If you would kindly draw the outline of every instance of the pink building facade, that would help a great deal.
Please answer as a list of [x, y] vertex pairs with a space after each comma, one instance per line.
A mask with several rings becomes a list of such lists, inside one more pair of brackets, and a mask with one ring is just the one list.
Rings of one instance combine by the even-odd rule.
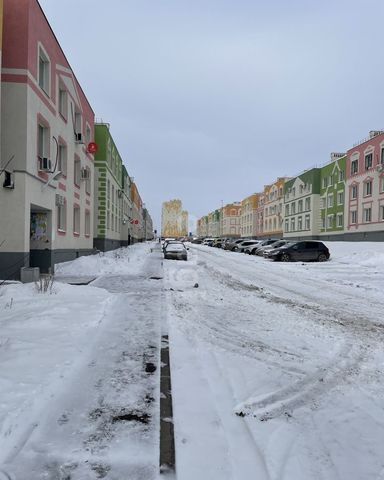
[[21, 267], [39, 267], [42, 272], [52, 271], [55, 263], [93, 252], [93, 222], [94, 160], [87, 147], [94, 134], [94, 113], [65, 56], [37, 0], [4, 0], [4, 19], [2, 60], [1, 164], [4, 174], [0, 187], [0, 228], [2, 245], [0, 251], [1, 278], [17, 278]]
[[370, 239], [371, 240], [382, 240], [384, 232], [384, 132], [371, 131], [369, 137], [358, 144], [347, 152], [346, 168], [346, 197], [345, 208], [346, 228], [347, 238], [354, 238], [358, 240]]

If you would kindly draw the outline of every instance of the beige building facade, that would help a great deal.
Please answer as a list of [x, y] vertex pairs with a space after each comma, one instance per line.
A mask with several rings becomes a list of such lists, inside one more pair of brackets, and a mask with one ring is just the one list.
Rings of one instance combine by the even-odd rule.
[[162, 216], [161, 237], [180, 237], [188, 235], [188, 212], [183, 209], [181, 200], [177, 199], [167, 201], [162, 204]]

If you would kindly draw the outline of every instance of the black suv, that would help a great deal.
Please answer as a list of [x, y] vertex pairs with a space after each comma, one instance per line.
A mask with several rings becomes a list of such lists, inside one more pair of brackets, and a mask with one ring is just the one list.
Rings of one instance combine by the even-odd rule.
[[300, 241], [289, 243], [281, 247], [273, 249], [268, 252], [268, 258], [281, 261], [325, 261], [329, 259], [330, 255], [328, 248], [320, 241]]

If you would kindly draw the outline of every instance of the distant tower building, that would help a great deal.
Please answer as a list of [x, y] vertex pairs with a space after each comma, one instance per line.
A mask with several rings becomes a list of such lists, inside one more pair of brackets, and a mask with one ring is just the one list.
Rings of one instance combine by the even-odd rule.
[[188, 233], [188, 212], [182, 210], [182, 202], [177, 199], [162, 203], [162, 224], [161, 235], [164, 237], [175, 237], [186, 236]]
[[184, 210], [184, 211], [181, 212], [181, 236], [188, 236], [188, 212]]

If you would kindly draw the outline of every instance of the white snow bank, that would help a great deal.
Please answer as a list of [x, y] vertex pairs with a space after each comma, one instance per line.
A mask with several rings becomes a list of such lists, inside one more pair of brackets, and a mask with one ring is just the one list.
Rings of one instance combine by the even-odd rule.
[[329, 249], [331, 254], [331, 260], [343, 263], [353, 263], [354, 265], [371, 266], [375, 266], [380, 267], [384, 266], [384, 242], [324, 242]]
[[97, 254], [89, 256], [84, 256], [72, 261], [60, 263], [55, 266], [55, 272], [59, 275], [95, 275], [112, 274], [137, 273], [141, 268], [147, 256], [155, 245], [152, 243], [141, 243], [126, 247], [107, 252], [101, 252]]

